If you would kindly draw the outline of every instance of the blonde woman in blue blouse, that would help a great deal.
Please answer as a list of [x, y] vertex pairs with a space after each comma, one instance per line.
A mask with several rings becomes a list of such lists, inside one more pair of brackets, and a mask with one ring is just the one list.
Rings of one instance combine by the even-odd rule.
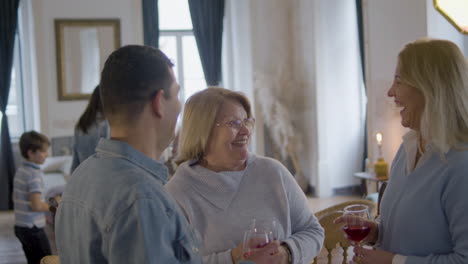
[[374, 232], [370, 240], [377, 243], [377, 250], [371, 250], [360, 248], [355, 249], [356, 259], [363, 263], [395, 264], [399, 263], [412, 264], [427, 264], [431, 263], [444, 264], [468, 263], [468, 78], [468, 64], [460, 49], [453, 43], [446, 40], [422, 39], [406, 45], [399, 55], [393, 84], [388, 92], [388, 96], [394, 98], [395, 104], [400, 107], [401, 124], [411, 130], [403, 137], [403, 143], [397, 153], [392, 165], [389, 184], [382, 199], [380, 224], [371, 223]]

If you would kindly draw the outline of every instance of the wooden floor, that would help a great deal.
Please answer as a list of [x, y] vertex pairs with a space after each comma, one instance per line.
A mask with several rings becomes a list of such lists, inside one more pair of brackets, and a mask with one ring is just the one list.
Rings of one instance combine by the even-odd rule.
[[[20, 243], [15, 236], [13, 231], [14, 221], [14, 214], [10, 211], [0, 212], [0, 264], [26, 264], [27, 262], [24, 256]], [[335, 196], [337, 197], [323, 198], [309, 198], [309, 207], [313, 213], [326, 208], [332, 205], [351, 200], [357, 199], [360, 197], [346, 196]], [[326, 252], [321, 252], [319, 259], [319, 263], [326, 263]], [[341, 253], [337, 252], [334, 255]], [[342, 262], [336, 262], [337, 264]]]
[[13, 212], [10, 211], [0, 212], [0, 264], [27, 264], [21, 245], [19, 241], [15, 236], [13, 231], [14, 221], [14, 216]]

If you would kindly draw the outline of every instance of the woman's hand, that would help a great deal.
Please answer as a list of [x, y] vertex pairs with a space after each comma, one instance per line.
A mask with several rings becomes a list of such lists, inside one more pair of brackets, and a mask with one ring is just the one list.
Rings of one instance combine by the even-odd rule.
[[[237, 247], [231, 250], [231, 256], [233, 263], [235, 263], [244, 256], [242, 256], [244, 245], [243, 243], [240, 243]], [[265, 246], [264, 241], [263, 239], [254, 237], [247, 242], [248, 245], [251, 245], [252, 248], [260, 248]]]
[[57, 195], [53, 198], [55, 199], [57, 203], [60, 203], [61, 199], [61, 195]]
[[252, 261], [257, 264], [288, 264], [288, 257], [286, 252], [284, 248], [280, 245], [279, 241], [275, 240], [264, 247], [257, 249], [250, 254], [246, 259]]
[[279, 241], [273, 241], [262, 248], [258, 248], [251, 252], [249, 256], [243, 257], [242, 255], [243, 243], [240, 244], [235, 248], [231, 250], [231, 255], [233, 263], [238, 263], [242, 259], [250, 260], [257, 264], [288, 264], [288, 255], [285, 248], [280, 245]]
[[278, 255], [281, 256], [281, 262], [279, 263], [284, 264], [289, 264], [289, 255], [286, 248], [284, 246], [280, 246], [278, 250]]
[[231, 252], [231, 258], [233, 263], [237, 263], [242, 257], [243, 245], [243, 243], [240, 243], [237, 247], [232, 249]]
[[[363, 240], [363, 242], [367, 242], [374, 243], [377, 241], [378, 237], [378, 225], [376, 222], [367, 220], [360, 219], [361, 222], [363, 222], [363, 225], [366, 226], [370, 227], [370, 232], [368, 236]], [[341, 216], [335, 219], [333, 223], [336, 224], [345, 224], [348, 222], [353, 222], [352, 218], [354, 218], [357, 216], [347, 215], [345, 216]]]
[[377, 263], [382, 264], [392, 264], [392, 261], [395, 254], [393, 253], [377, 249], [367, 249], [360, 247], [355, 247], [354, 250], [355, 256], [353, 257], [353, 261], [364, 264], [373, 264]]

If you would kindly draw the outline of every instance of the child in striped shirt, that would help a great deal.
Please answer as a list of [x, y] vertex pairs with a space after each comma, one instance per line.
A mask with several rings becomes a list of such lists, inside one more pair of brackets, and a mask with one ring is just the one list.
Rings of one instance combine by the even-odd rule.
[[52, 254], [49, 242], [44, 229], [46, 221], [44, 212], [49, 211], [49, 205], [40, 198], [44, 188], [43, 175], [39, 165], [43, 164], [48, 155], [49, 139], [44, 135], [34, 131], [30, 131], [22, 134], [19, 143], [20, 150], [22, 155], [25, 159], [21, 167], [17, 169], [14, 179], [14, 187], [13, 196], [15, 212], [15, 226], [14, 228], [15, 234], [20, 241], [29, 264], [39, 264], [42, 257]]

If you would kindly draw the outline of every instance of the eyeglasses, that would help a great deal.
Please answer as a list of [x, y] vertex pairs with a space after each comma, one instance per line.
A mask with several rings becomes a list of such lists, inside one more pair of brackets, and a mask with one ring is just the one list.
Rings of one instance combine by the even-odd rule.
[[250, 130], [254, 127], [255, 123], [255, 118], [250, 117], [252, 118], [247, 118], [242, 120], [240, 119], [233, 120], [225, 123], [218, 123], [214, 125], [218, 126], [225, 125], [231, 128], [236, 129], [240, 129], [241, 127], [245, 127], [249, 129]]

